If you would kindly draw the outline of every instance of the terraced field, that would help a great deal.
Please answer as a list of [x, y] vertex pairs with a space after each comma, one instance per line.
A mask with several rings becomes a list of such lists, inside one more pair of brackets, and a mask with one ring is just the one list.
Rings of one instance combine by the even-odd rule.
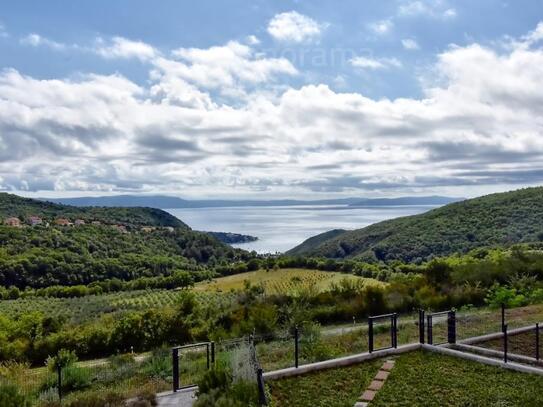
[[[98, 315], [120, 313], [118, 312], [145, 310], [175, 304], [183, 294], [183, 290], [174, 290], [154, 289], [112, 293], [74, 298], [54, 298], [32, 297], [0, 301], [0, 315], [16, 318], [24, 314], [36, 311], [53, 316], [60, 316], [75, 324], [91, 321]], [[375, 280], [342, 273], [300, 269], [280, 269], [282, 270], [266, 271], [262, 270], [219, 278], [212, 281], [199, 283], [194, 288], [197, 300], [207, 305], [214, 304], [219, 308], [229, 304], [235, 297], [233, 290], [243, 289], [246, 280], [255, 285], [262, 285], [267, 294], [283, 293], [294, 294], [305, 289], [313, 289], [319, 291], [330, 289], [333, 284], [338, 284], [345, 279], [366, 284], [385, 284]]]
[[[142, 290], [89, 296], [78, 298], [52, 298], [32, 297], [0, 301], [0, 315], [16, 318], [24, 314], [36, 311], [53, 316], [62, 317], [74, 324], [84, 323], [95, 319], [100, 315], [117, 313], [127, 311], [147, 310], [151, 308], [159, 308], [163, 306], [175, 304], [183, 294], [182, 290], [161, 290]], [[208, 304], [215, 302], [219, 307], [232, 299], [234, 294], [228, 293], [222, 294], [199, 292], [196, 298], [200, 302]]]
[[247, 281], [254, 285], [261, 285], [267, 294], [294, 294], [298, 291], [306, 289], [313, 289], [319, 291], [323, 291], [331, 288], [333, 284], [340, 284], [342, 280], [346, 279], [353, 282], [358, 282], [366, 284], [380, 285], [385, 284], [374, 279], [364, 278], [349, 274], [316, 270], [298, 269], [293, 268], [291, 269], [269, 270], [261, 270], [224, 277], [218, 278], [210, 282], [202, 282], [197, 284], [194, 289], [197, 292], [228, 292], [232, 290], [242, 289]]

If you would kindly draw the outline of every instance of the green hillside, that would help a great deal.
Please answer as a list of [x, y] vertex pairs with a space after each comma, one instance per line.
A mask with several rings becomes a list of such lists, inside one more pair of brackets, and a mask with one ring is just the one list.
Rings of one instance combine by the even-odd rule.
[[329, 231], [316, 235], [306, 240], [302, 243], [289, 251], [287, 254], [292, 255], [299, 255], [311, 250], [317, 247], [321, 244], [347, 232], [342, 229], [334, 229]]
[[[193, 231], [185, 224], [173, 216], [159, 209], [143, 208], [81, 208], [43, 202], [0, 193], [0, 215], [2, 222], [9, 217], [18, 217], [22, 223], [20, 227], [0, 225], [0, 286], [43, 287], [54, 285], [65, 285], [88, 284], [95, 281], [116, 278], [123, 280], [131, 280], [142, 277], [167, 276], [178, 270], [197, 271], [207, 267], [245, 257], [246, 253], [222, 243], [208, 234]], [[55, 221], [61, 217], [73, 223], [78, 219], [84, 220], [85, 224], [70, 226], [57, 226]], [[31, 216], [42, 217], [43, 223], [32, 227], [28, 224]]]
[[361, 229], [345, 232], [328, 238], [326, 234], [313, 237], [287, 253], [294, 255], [321, 256], [332, 258], [358, 258], [388, 261], [393, 260], [413, 261], [417, 262], [453, 253], [464, 253], [474, 248], [486, 246], [506, 246], [520, 242], [531, 242], [543, 240], [543, 186], [490, 195], [450, 204], [419, 215], [404, 217], [381, 222]]
[[23, 198], [15, 195], [4, 193], [0, 193], [0, 217], [2, 220], [8, 217], [18, 217], [23, 221], [27, 220], [30, 216], [38, 216], [52, 222], [58, 218], [66, 218], [70, 220], [81, 219], [87, 222], [94, 221], [100, 221], [106, 224], [118, 224], [126, 226], [162, 226], [179, 227], [188, 229], [188, 226], [172, 215], [160, 209], [137, 207], [130, 208], [124, 207], [77, 207], [41, 201], [27, 198]]

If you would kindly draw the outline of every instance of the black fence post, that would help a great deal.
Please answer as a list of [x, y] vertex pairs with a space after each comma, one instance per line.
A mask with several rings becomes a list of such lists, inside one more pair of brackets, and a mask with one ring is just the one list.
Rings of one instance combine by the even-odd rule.
[[60, 363], [58, 363], [57, 370], [57, 382], [58, 390], [59, 402], [62, 402], [62, 367]]
[[427, 315], [427, 341], [429, 345], [432, 345], [433, 343], [432, 321], [432, 314], [428, 314], [430, 315]]
[[209, 371], [210, 368], [210, 349], [211, 351], [209, 342], [207, 345], [206, 343], [206, 366]]
[[295, 344], [294, 342], [295, 348], [295, 368], [298, 368], [299, 366], [299, 331], [298, 326], [295, 326], [294, 334], [294, 338]]
[[213, 340], [211, 343], [211, 361], [212, 365], [215, 365], [215, 343]]
[[502, 332], [503, 332], [505, 325], [505, 305], [503, 302], [501, 305], [501, 322]]
[[422, 344], [426, 343], [425, 342], [425, 311], [421, 309], [419, 309], [419, 342]]
[[372, 353], [374, 348], [373, 333], [373, 321], [372, 317], [369, 317], [368, 322], [368, 341], [369, 353]]
[[507, 363], [508, 361], [508, 331], [507, 333], [508, 327], [506, 323], [503, 327], [503, 346], [504, 358], [504, 362]]
[[257, 373], [257, 380], [259, 396], [259, 405], [263, 406], [267, 405], [267, 401], [265, 391], [265, 387], [263, 377], [263, 373], [262, 368], [258, 368]]
[[392, 346], [393, 348], [397, 348], [397, 313], [394, 313], [391, 318], [392, 332], [393, 333], [392, 338]]
[[179, 349], [177, 348], [172, 348], [172, 356], [173, 378], [173, 392], [177, 392], [179, 389]]
[[540, 357], [540, 338], [539, 327], [539, 323], [536, 323], [535, 327], [536, 331], [536, 360], [539, 361]]
[[456, 342], [456, 314], [455, 310], [451, 310], [448, 314], [448, 343], [451, 344], [455, 344]]

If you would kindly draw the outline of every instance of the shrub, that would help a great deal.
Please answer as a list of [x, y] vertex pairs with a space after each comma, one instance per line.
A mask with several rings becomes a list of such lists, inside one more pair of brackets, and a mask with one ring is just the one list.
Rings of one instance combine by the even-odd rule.
[[504, 286], [495, 285], [489, 290], [487, 295], [485, 301], [490, 307], [495, 308], [500, 307], [502, 303], [507, 307], [517, 307], [525, 305], [529, 302], [528, 301], [525, 295], [518, 293], [517, 289], [513, 288], [504, 287]]
[[143, 374], [149, 377], [157, 378], [166, 380], [172, 376], [172, 364], [170, 360], [171, 356], [166, 348], [163, 348], [153, 351], [151, 358], [145, 362], [141, 368]]
[[15, 385], [5, 384], [0, 384], [0, 407], [30, 407], [30, 400], [27, 399], [25, 395], [21, 394]]
[[122, 395], [112, 392], [105, 394], [95, 394], [87, 395], [82, 397], [78, 397], [77, 400], [72, 401], [66, 406], [71, 407], [119, 407], [124, 406], [123, 397]]
[[214, 389], [225, 391], [230, 385], [232, 381], [232, 376], [230, 372], [225, 368], [219, 365], [205, 373], [202, 378], [198, 383], [198, 395], [210, 393]]

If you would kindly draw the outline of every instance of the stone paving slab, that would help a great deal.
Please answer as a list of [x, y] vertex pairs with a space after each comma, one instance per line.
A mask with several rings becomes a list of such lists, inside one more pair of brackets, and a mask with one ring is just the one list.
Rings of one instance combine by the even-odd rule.
[[394, 363], [390, 361], [388, 361], [384, 363], [382, 367], [382, 370], [389, 371], [391, 371], [394, 366]]
[[168, 392], [168, 394], [158, 395], [157, 400], [158, 404], [156, 405], [159, 407], [192, 407], [196, 400], [195, 396], [196, 388], [192, 388], [179, 391], [175, 393]]
[[367, 401], [368, 402], [373, 400], [376, 394], [376, 392], [372, 390], [365, 390], [361, 397], [362, 402], [363, 401]]
[[390, 372], [382, 370], [381, 370], [376, 374], [375, 379], [376, 380], [385, 381], [388, 377], [390, 374]]
[[385, 382], [381, 381], [373, 380], [370, 384], [368, 388], [370, 390], [372, 390], [377, 391], [381, 389], [384, 383]]

